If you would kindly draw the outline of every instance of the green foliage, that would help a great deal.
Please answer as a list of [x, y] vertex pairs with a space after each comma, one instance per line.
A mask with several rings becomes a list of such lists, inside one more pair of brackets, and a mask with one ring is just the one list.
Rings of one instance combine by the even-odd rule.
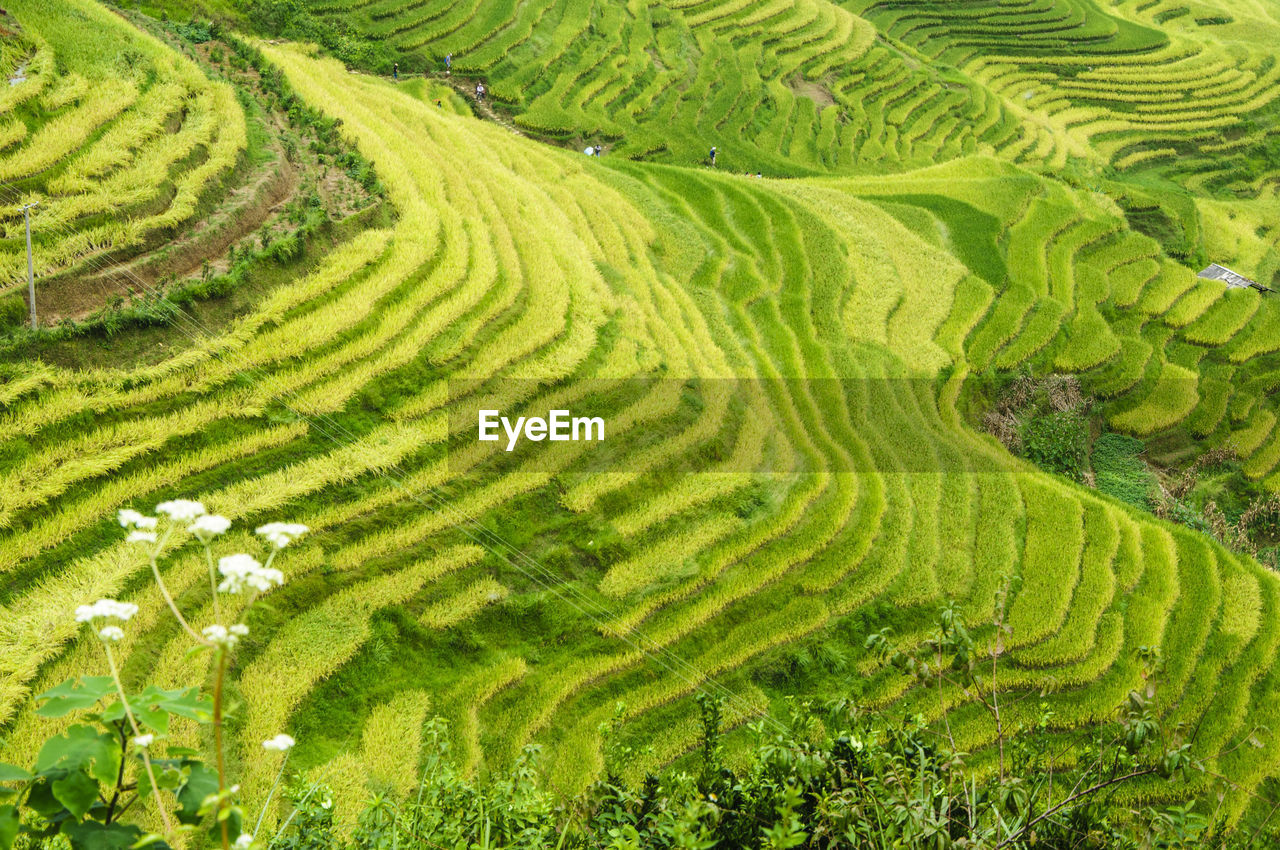
[[283, 826], [272, 838], [268, 846], [270, 850], [329, 850], [340, 845], [334, 826], [334, 809], [331, 794], [327, 789], [314, 784], [308, 785], [299, 784], [290, 788], [285, 797], [293, 803], [291, 813]]
[[[182, 823], [192, 827], [207, 819], [206, 798], [217, 791], [217, 777], [187, 752], [174, 751], [168, 758], [149, 754], [151, 746], [139, 746], [123, 701], [117, 695], [117, 682], [112, 676], [85, 676], [68, 680], [37, 697], [40, 715], [57, 718], [77, 712], [86, 723], [77, 723], [45, 741], [30, 771], [0, 763], [0, 782], [19, 783], [12, 803], [0, 809], [0, 849], [9, 850], [20, 833], [39, 840], [64, 835], [74, 850], [110, 850], [132, 846], [144, 837], [140, 827], [119, 820], [134, 804], [155, 794], [147, 776], [157, 770], [157, 787], [176, 796], [182, 807], [177, 814]], [[194, 689], [167, 691], [151, 686], [127, 698], [140, 730], [162, 739], [174, 717], [209, 722], [213, 706]], [[169, 847], [164, 840], [154, 840], [150, 846]]]
[[383, 41], [366, 37], [339, 20], [321, 19], [313, 15], [304, 0], [247, 0], [246, 15], [249, 22], [258, 32], [264, 35], [302, 40], [320, 44], [346, 63], [385, 74], [390, 73], [393, 62], [400, 57]]
[[1077, 411], [1055, 411], [1030, 417], [1021, 427], [1020, 434], [1025, 457], [1043, 469], [1078, 481], [1082, 481], [1088, 458], [1088, 420]]
[[462, 778], [452, 763], [446, 727], [437, 719], [428, 724], [427, 760], [419, 784], [401, 799], [378, 795], [364, 807], [349, 843], [335, 835], [330, 791], [316, 785], [296, 787], [289, 795], [295, 804], [270, 850], [370, 850], [457, 847], [642, 849], [949, 847], [1142, 849], [1192, 846], [1190, 842], [1212, 840], [1215, 847], [1264, 847], [1275, 837], [1268, 831], [1236, 835], [1215, 833], [1208, 817], [1192, 805], [1144, 808], [1116, 818], [1109, 801], [1128, 784], [1157, 790], [1178, 785], [1202, 770], [1180, 731], [1163, 720], [1157, 692], [1164, 667], [1158, 649], [1143, 647], [1136, 654], [1145, 688], [1129, 692], [1113, 721], [1078, 742], [1079, 761], [1060, 766], [1054, 713], [1043, 703], [1024, 721], [1001, 722], [1005, 711], [994, 689], [996, 655], [969, 631], [957, 606], [943, 608], [932, 635], [915, 649], [896, 647], [888, 630], [873, 633], [865, 642], [887, 665], [931, 689], [966, 689], [977, 694], [997, 722], [1001, 760], [995, 771], [955, 749], [942, 721], [929, 726], [920, 715], [893, 718], [868, 712], [843, 699], [820, 705], [791, 699], [786, 717], [750, 723], [753, 743], [737, 769], [722, 764], [721, 700], [700, 695], [702, 743], [698, 778], [674, 767], [631, 786], [609, 776], [572, 798], [557, 800], [537, 788], [532, 770], [536, 753], [527, 750], [509, 771], [479, 782]]
[[1141, 456], [1145, 449], [1144, 442], [1131, 436], [1107, 432], [1098, 437], [1092, 445], [1091, 463], [1095, 474], [1095, 486], [1100, 491], [1144, 510], [1150, 510], [1152, 506], [1152, 497], [1157, 485], [1155, 477]]

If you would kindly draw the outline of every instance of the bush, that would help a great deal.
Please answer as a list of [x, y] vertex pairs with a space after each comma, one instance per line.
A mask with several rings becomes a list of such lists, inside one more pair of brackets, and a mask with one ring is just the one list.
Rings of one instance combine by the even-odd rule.
[[1041, 468], [1064, 476], [1078, 482], [1082, 481], [1087, 462], [1088, 424], [1084, 416], [1075, 411], [1058, 411], [1030, 418], [1019, 428], [1024, 456]]

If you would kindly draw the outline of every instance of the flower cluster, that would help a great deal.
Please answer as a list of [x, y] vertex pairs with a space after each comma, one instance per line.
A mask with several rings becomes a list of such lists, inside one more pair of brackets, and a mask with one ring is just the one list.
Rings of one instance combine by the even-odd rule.
[[248, 635], [249, 631], [248, 626], [241, 624], [235, 624], [229, 627], [216, 624], [203, 628], [203, 637], [215, 646], [227, 649], [234, 647], [238, 642], [240, 638]]
[[[204, 649], [212, 648], [218, 664], [218, 683], [214, 689], [212, 717], [218, 749], [218, 794], [204, 797], [205, 804], [216, 802], [218, 820], [224, 822], [223, 847], [227, 846], [226, 818], [232, 813], [239, 785], [227, 785], [222, 756], [223, 683], [230, 653], [251, 630], [241, 621], [230, 625], [210, 624], [197, 632], [179, 610], [167, 588], [156, 560], [174, 533], [182, 529], [202, 543], [210, 574], [214, 619], [222, 619], [219, 606], [219, 593], [250, 593], [250, 608], [253, 594], [266, 592], [284, 583], [283, 573], [271, 565], [277, 553], [309, 530], [304, 524], [271, 522], [256, 530], [272, 546], [265, 565], [249, 554], [234, 554], [219, 558], [215, 573], [211, 542], [233, 525], [229, 518], [208, 512], [200, 501], [177, 499], [158, 503], [152, 517], [130, 508], [119, 509], [116, 517], [129, 543], [153, 544], [148, 548], [149, 563], [164, 600], [186, 633]], [[95, 603], [75, 608], [76, 623], [88, 623], [101, 641], [113, 682], [120, 697], [119, 704], [135, 735], [129, 741], [129, 747], [141, 758], [149, 789], [159, 789], [149, 749], [165, 736], [142, 731], [133, 709], [126, 700], [113, 645], [124, 640], [125, 632], [121, 625], [138, 615], [138, 604], [101, 598]], [[286, 753], [296, 744], [290, 735], [280, 734], [262, 743], [265, 750]], [[154, 794], [167, 840], [173, 832], [173, 826], [158, 793]], [[233, 846], [237, 850], [252, 850], [255, 843], [254, 834], [241, 831]], [[161, 706], [151, 706], [165, 717], [177, 711]], [[190, 781], [182, 780], [177, 788], [193, 789]], [[281, 778], [289, 758], [280, 759]], [[95, 772], [90, 779], [95, 788], [100, 784]], [[160, 517], [167, 520], [161, 529]], [[141, 778], [135, 787], [144, 787]], [[0, 847], [5, 843], [0, 834]]]
[[215, 536], [225, 533], [231, 524], [230, 520], [224, 516], [213, 514], [205, 514], [197, 517], [186, 530], [205, 542]]
[[296, 742], [291, 736], [281, 733], [270, 739], [264, 741], [262, 745], [264, 749], [285, 752], [292, 748]]
[[300, 523], [272, 522], [256, 528], [256, 533], [264, 537], [278, 549], [284, 548], [296, 539], [309, 531], [308, 527]]
[[154, 529], [157, 524], [157, 518], [146, 516], [135, 510], [129, 509], [121, 509], [118, 513], [118, 520], [122, 528], [149, 529]]
[[82, 605], [77, 607], [75, 613], [76, 622], [89, 622], [98, 618], [112, 618], [127, 622], [139, 611], [136, 604], [108, 599], [101, 599], [91, 605]]
[[175, 522], [194, 520], [207, 512], [202, 502], [182, 499], [164, 501], [156, 506], [156, 512], [167, 516]]
[[260, 592], [265, 592], [283, 583], [283, 575], [280, 570], [264, 566], [251, 556], [246, 554], [235, 554], [219, 558], [218, 570], [225, 578], [216, 588], [222, 593], [239, 594], [247, 588]]

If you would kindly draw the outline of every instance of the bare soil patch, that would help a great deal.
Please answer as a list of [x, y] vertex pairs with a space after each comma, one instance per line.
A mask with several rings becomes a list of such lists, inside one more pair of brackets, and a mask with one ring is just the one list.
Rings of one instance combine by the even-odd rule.
[[813, 101], [820, 110], [835, 104], [835, 99], [833, 94], [824, 82], [799, 79], [794, 79], [787, 85], [797, 96], [805, 97]]
[[312, 151], [307, 129], [294, 127], [280, 110], [274, 107], [255, 69], [231, 59], [235, 52], [226, 44], [215, 39], [198, 45], [173, 44], [252, 95], [261, 110], [259, 120], [267, 135], [266, 152], [259, 148], [253, 163], [246, 161], [209, 191], [202, 202], [206, 209], [176, 232], [156, 233], [143, 245], [125, 254], [106, 258], [111, 265], [103, 269], [103, 257], [39, 282], [37, 296], [42, 324], [81, 320], [108, 306], [119, 306], [178, 282], [224, 273], [232, 267], [232, 250], [249, 248], [291, 233], [296, 227], [291, 212], [315, 194], [333, 221], [341, 220], [363, 207], [369, 193], [344, 170]]

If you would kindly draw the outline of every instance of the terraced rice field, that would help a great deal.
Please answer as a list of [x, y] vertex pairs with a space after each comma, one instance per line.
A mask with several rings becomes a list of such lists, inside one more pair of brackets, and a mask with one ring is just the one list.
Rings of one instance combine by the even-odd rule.
[[[436, 70], [451, 53], [455, 74], [486, 79], [493, 97], [513, 109], [518, 124], [545, 136], [606, 140], [618, 153], [699, 162], [713, 143], [730, 169], [780, 175], [898, 169], [982, 152], [1056, 172], [1073, 158], [1126, 171], [1158, 170], [1197, 188], [1276, 187], [1276, 168], [1244, 164], [1273, 134], [1278, 67], [1270, 47], [1280, 29], [1273, 13], [1256, 3], [1218, 3], [1224, 14], [1169, 19], [1172, 1], [1133, 0], [1104, 4], [1086, 0], [962, 0], [943, 4], [926, 0], [863, 0], [843, 5], [813, 0], [709, 0], [648, 4], [497, 2], [387, 4], [365, 0], [311, 0], [315, 14], [348, 24], [402, 52], [408, 64]], [[1229, 24], [1196, 23], [1221, 18]]]
[[162, 240], [168, 240], [193, 221], [203, 202], [220, 194], [246, 149], [246, 117], [230, 85], [210, 80], [198, 65], [93, 2], [48, 4], [19, 2], [7, 8], [22, 23], [21, 38], [7, 43], [2, 70], [10, 81], [2, 95], [3, 125], [0, 129], [0, 200], [0, 294], [19, 289], [25, 281], [26, 265], [24, 220], [18, 205], [36, 203], [31, 216], [35, 272], [44, 278], [88, 262], [127, 257]]
[[[426, 58], [453, 51], [456, 73], [484, 73], [526, 128], [620, 140], [608, 157], [591, 159], [434, 106], [401, 87], [286, 44], [259, 44], [303, 100], [333, 118], [378, 172], [397, 220], [353, 239], [218, 331], [180, 324], [184, 350], [149, 366], [74, 371], [30, 362], [0, 389], [0, 738], [8, 761], [26, 762], [57, 723], [31, 714], [30, 697], [97, 658], [69, 614], [76, 604], [107, 595], [140, 605], [122, 650], [127, 676], [170, 687], [206, 675], [112, 517], [116, 508], [194, 497], [245, 527], [283, 514], [314, 529], [282, 562], [288, 579], [239, 657], [234, 755], [249, 801], [265, 797], [276, 767], [257, 757], [261, 740], [287, 728], [300, 739], [294, 766], [354, 787], [399, 788], [417, 763], [424, 717], [445, 717], [468, 772], [507, 765], [527, 743], [544, 744], [546, 780], [565, 792], [586, 786], [602, 769], [601, 726], [622, 702], [623, 736], [653, 748], [630, 767], [636, 777], [697, 745], [697, 690], [729, 694], [726, 716], [735, 725], [781, 704], [770, 666], [798, 645], [891, 619], [903, 638], [919, 637], [941, 602], [954, 598], [985, 640], [998, 589], [1015, 578], [1000, 688], [1017, 692], [1052, 685], [1053, 725], [1064, 737], [1108, 717], [1142, 677], [1137, 648], [1159, 645], [1167, 662], [1159, 703], [1172, 719], [1203, 723], [1194, 748], [1216, 770], [1192, 790], [1224, 794], [1224, 817], [1238, 820], [1280, 768], [1280, 741], [1236, 746], [1259, 729], [1276, 728], [1280, 587], [1276, 574], [1190, 531], [1025, 465], [961, 422], [966, 381], [987, 369], [1078, 372], [1116, 429], [1143, 435], [1186, 429], [1243, 457], [1249, 474], [1280, 490], [1274, 358], [1280, 302], [1197, 279], [1094, 186], [1044, 175], [1076, 159], [1123, 170], [1161, 159], [1134, 155], [1172, 145], [1179, 164], [1233, 161], [1206, 148], [1270, 103], [1277, 71], [1252, 31], [1214, 41], [1158, 24], [1161, 4], [1025, 3], [746, 3], [593, 4], [317, 4], [323, 14], [362, 16], [369, 29]], [[84, 131], [57, 180], [74, 171], [93, 192], [144, 168], [147, 143], [107, 156], [151, 110], [128, 106], [148, 98], [189, 98], [183, 123], [234, 136], [240, 111], [207, 79], [86, 0], [43, 0], [39, 8], [106, 16], [103, 30], [161, 70], [109, 108], [85, 93], [65, 119]], [[498, 399], [508, 416], [579, 406], [607, 419], [606, 443], [564, 443], [506, 455], [476, 443], [470, 430], [481, 399]], [[867, 669], [862, 698], [938, 717], [947, 706], [958, 746], [982, 754], [995, 732], [962, 692], [913, 691], [905, 679]], [[201, 552], [186, 546], [166, 569], [192, 623], [211, 618]], [[53, 44], [25, 2], [11, 7], [47, 67], [104, 64]], [[758, 179], [671, 163], [699, 158], [713, 130], [729, 162], [805, 179]], [[1234, 255], [1271, 263], [1275, 231], [1241, 228]], [[1262, 173], [1246, 220], [1274, 199], [1275, 175]], [[1208, 169], [1186, 179], [1205, 192], [1237, 178]], [[33, 88], [44, 99], [70, 85], [66, 76]], [[1011, 704], [1012, 720], [1033, 720], [1034, 701]], [[0, 165], [23, 162], [23, 142]], [[67, 212], [75, 234], [93, 229]]]

